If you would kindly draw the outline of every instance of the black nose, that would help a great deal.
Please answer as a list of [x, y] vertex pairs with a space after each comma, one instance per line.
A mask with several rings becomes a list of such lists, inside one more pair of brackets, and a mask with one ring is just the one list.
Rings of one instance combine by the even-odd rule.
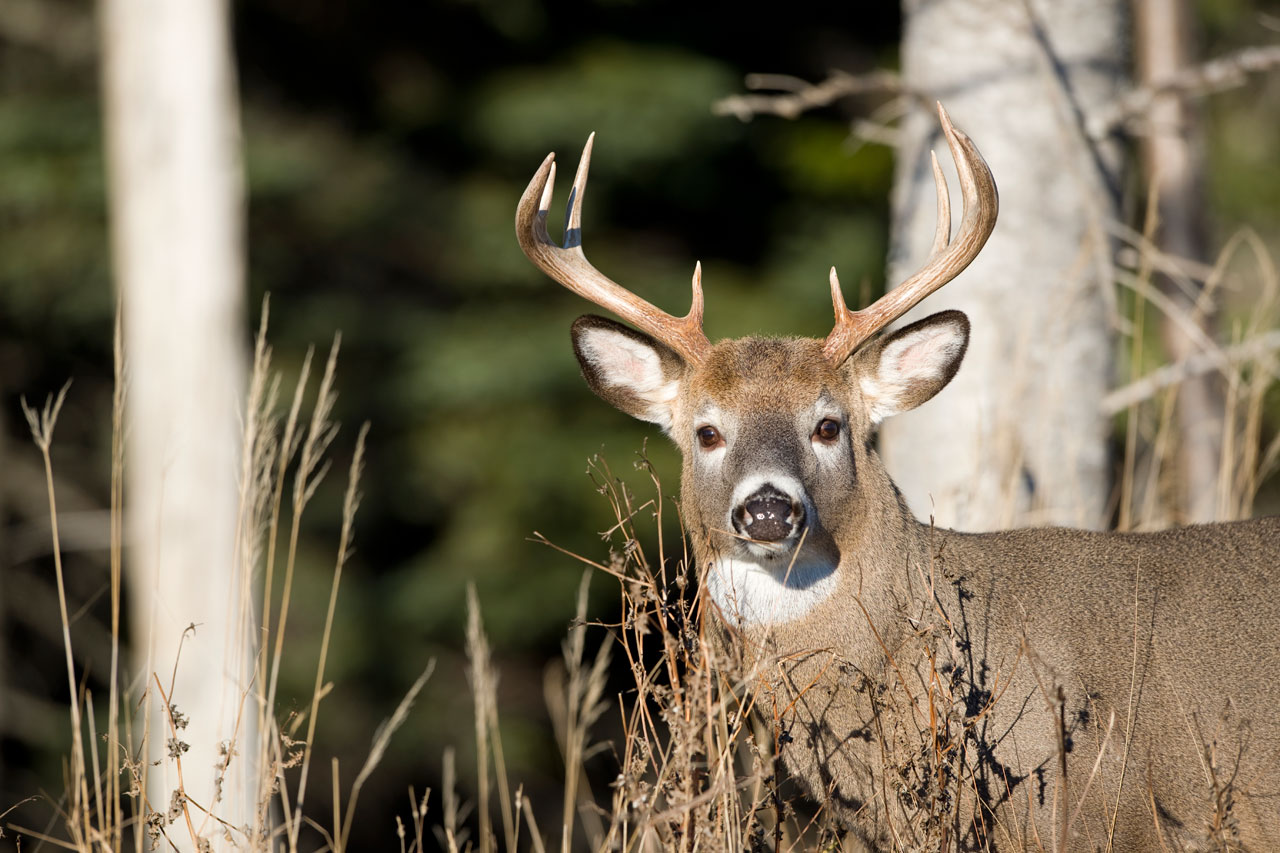
[[803, 508], [789, 496], [772, 486], [766, 485], [748, 497], [734, 513], [733, 520], [739, 532], [754, 540], [768, 542], [776, 542], [788, 538], [803, 522]]

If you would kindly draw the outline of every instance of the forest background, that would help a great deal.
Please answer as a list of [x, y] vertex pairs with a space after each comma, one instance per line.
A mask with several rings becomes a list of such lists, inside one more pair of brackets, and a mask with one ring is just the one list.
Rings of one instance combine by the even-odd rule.
[[[438, 786], [443, 749], [456, 746], [465, 797], [474, 732], [462, 647], [467, 583], [476, 584], [497, 663], [506, 761], [533, 801], [556, 812], [563, 771], [543, 698], [543, 674], [571, 619], [582, 565], [531, 540], [534, 530], [574, 552], [603, 559], [611, 512], [585, 475], [588, 456], [603, 450], [614, 470], [627, 475], [643, 447], [673, 494], [679, 470], [668, 442], [596, 401], [582, 383], [568, 343], [568, 325], [588, 307], [534, 270], [517, 249], [511, 225], [515, 199], [548, 150], [571, 163], [591, 130], [598, 134], [586, 215], [593, 261], [660, 306], [682, 312], [694, 259], [703, 263], [708, 335], [824, 334], [831, 322], [825, 270], [836, 264], [850, 293], [882, 289], [893, 150], [850, 134], [850, 122], [872, 114], [881, 101], [854, 97], [794, 120], [717, 116], [712, 105], [742, 90], [746, 73], [771, 71], [819, 81], [834, 69], [856, 73], [896, 67], [900, 25], [897, 5], [798, 3], [770, 18], [701, 4], [487, 0], [423, 3], [243, 0], [232, 5], [249, 191], [247, 350], [263, 295], [272, 294], [270, 340], [285, 375], [296, 375], [307, 348], [342, 333], [334, 468], [345, 469], [360, 422], [372, 421], [354, 553], [338, 605], [317, 749], [358, 767], [374, 730], [431, 657], [438, 668], [363, 798], [352, 849], [388, 847], [409, 786]], [[54, 447], [74, 634], [91, 688], [105, 679], [105, 605], [115, 298], [108, 252], [95, 6], [78, 0], [7, 0], [0, 8], [0, 729], [0, 811], [35, 792], [60, 792], [67, 744], [66, 690], [41, 462], [19, 407], [73, 380]], [[1275, 256], [1280, 249], [1280, 75], [1270, 74], [1203, 102], [1211, 254], [1242, 227], [1254, 229]], [[322, 627], [345, 483], [333, 476], [322, 485], [305, 527], [291, 630], [298, 638], [281, 674], [281, 705], [302, 708], [311, 700], [315, 638]], [[1199, 58], [1276, 41], [1280, 17], [1249, 0], [1203, 0], [1195, 5]], [[598, 578], [590, 614], [616, 622], [617, 588]], [[589, 767], [607, 782], [612, 758], [603, 753]], [[1280, 422], [1273, 399], [1265, 435]], [[1259, 508], [1276, 507], [1272, 486]]]

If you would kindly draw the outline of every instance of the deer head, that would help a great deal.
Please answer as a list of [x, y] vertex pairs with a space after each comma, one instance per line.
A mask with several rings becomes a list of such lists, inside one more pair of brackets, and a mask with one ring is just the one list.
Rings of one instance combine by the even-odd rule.
[[[969, 324], [959, 311], [943, 312], [876, 339], [876, 333], [961, 272], [978, 254], [996, 222], [998, 202], [992, 175], [976, 148], [939, 107], [942, 126], [958, 169], [965, 208], [958, 235], [952, 240], [949, 193], [935, 156], [933, 166], [938, 198], [938, 222], [930, 258], [921, 269], [866, 310], [847, 309], [834, 267], [829, 275], [836, 322], [825, 340], [748, 338], [710, 343], [702, 331], [701, 266], [694, 267], [692, 309], [681, 319], [665, 313], [609, 279], [587, 261], [581, 244], [581, 211], [594, 137], [585, 146], [568, 202], [563, 247], [550, 240], [546, 226], [555, 172], [554, 154], [546, 158], [520, 199], [515, 226], [522, 250], [541, 269], [569, 289], [632, 323], [639, 331], [598, 316], [582, 316], [572, 327], [573, 346], [587, 382], [597, 395], [625, 413], [660, 426], [683, 451], [683, 510], [701, 553], [727, 569], [709, 579], [714, 599], [734, 622], [794, 618], [825, 586], [844, 552], [852, 548], [887, 502], [896, 508], [891, 482], [870, 446], [873, 430], [882, 419], [917, 406], [941, 390], [957, 371], [967, 345]], [[796, 594], [782, 599], [766, 590], [750, 596], [732, 594], [730, 576], [741, 577], [745, 568]]]

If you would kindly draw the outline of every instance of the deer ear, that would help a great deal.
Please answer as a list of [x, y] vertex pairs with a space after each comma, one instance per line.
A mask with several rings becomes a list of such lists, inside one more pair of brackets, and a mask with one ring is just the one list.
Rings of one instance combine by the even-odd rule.
[[961, 312], [952, 310], [934, 314], [884, 337], [858, 356], [861, 389], [873, 423], [878, 423], [888, 417], [914, 408], [930, 399], [945, 387], [957, 372], [967, 347], [970, 327], [967, 317]]
[[571, 331], [574, 349], [587, 384], [603, 400], [633, 417], [657, 424], [670, 434], [674, 418], [674, 405], [680, 389], [680, 382], [686, 364], [675, 352], [648, 336], [613, 321], [595, 315], [584, 315], [574, 322]]

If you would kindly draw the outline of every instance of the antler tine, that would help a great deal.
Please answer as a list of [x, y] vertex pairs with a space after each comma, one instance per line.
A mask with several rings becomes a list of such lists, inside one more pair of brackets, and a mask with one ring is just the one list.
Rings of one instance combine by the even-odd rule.
[[975, 259], [993, 230], [998, 215], [998, 194], [990, 170], [976, 147], [964, 133], [953, 126], [946, 112], [939, 102], [938, 109], [941, 124], [958, 171], [963, 203], [963, 214], [959, 230], [954, 240], [950, 240], [950, 204], [945, 181], [934, 155], [932, 162], [938, 199], [938, 222], [929, 259], [921, 269], [870, 306], [860, 311], [850, 312], [845, 306], [833, 268], [831, 277], [835, 312], [835, 326], [824, 342], [824, 354], [835, 364], [841, 364], [866, 340], [954, 278]]
[[930, 258], [936, 255], [949, 245], [951, 234], [951, 209], [948, 186], [935, 152], [930, 152], [931, 163], [935, 184], [937, 203], [936, 223], [934, 240], [930, 250]]
[[573, 292], [609, 311], [654, 337], [691, 363], [702, 363], [711, 345], [702, 330], [703, 299], [700, 281], [700, 264], [694, 271], [691, 310], [684, 317], [678, 318], [664, 312], [614, 282], [589, 263], [582, 249], [581, 212], [594, 137], [593, 132], [584, 147], [566, 210], [564, 246], [559, 246], [549, 238], [546, 222], [549, 212], [555, 173], [554, 152], [545, 158], [520, 199], [516, 212], [515, 229], [522, 250], [539, 269]]

